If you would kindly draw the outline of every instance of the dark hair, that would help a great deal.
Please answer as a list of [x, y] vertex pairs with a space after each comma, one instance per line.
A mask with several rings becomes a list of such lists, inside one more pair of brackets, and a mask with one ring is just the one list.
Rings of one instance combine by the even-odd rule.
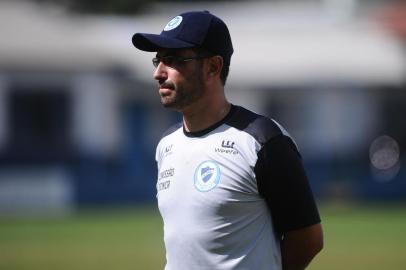
[[229, 66], [227, 65], [223, 65], [223, 67], [220, 74], [220, 78], [223, 86], [227, 83], [226, 82], [229, 72]]

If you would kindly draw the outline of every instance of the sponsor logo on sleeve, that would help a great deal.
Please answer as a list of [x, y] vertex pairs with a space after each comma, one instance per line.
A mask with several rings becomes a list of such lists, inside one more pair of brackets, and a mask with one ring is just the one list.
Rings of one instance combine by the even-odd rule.
[[172, 154], [173, 152], [173, 144], [172, 144], [165, 146], [164, 151], [164, 155], [165, 157]]

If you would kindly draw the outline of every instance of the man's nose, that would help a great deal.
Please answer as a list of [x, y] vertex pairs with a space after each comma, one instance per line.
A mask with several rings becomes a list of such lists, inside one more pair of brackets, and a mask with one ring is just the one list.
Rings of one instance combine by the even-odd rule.
[[153, 75], [154, 79], [159, 81], [167, 78], [167, 73], [166, 66], [161, 62], [160, 61], [158, 65], [155, 69]]

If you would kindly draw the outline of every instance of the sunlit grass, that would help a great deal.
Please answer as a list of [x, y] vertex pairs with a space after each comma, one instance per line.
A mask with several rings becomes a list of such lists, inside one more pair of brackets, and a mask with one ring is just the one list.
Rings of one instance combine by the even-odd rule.
[[[31, 269], [88, 270], [135, 269], [148, 270], [163, 269], [164, 261], [164, 249], [162, 239], [162, 222], [157, 209], [152, 206], [127, 209], [92, 210], [80, 211], [78, 214], [62, 218], [16, 218], [12, 219], [0, 218], [0, 269], [14, 270]], [[361, 269], [376, 270], [380, 269], [397, 270], [405, 269], [406, 261], [406, 206], [400, 205], [389, 205], [357, 206], [339, 207], [325, 204], [319, 209], [322, 215], [325, 238], [325, 249], [316, 257], [309, 270], [332, 270], [345, 269], [354, 270]]]

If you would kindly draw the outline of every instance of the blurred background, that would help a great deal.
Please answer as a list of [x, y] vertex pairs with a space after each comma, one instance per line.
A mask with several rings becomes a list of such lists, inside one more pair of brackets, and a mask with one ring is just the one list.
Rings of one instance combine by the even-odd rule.
[[152, 78], [153, 67], [151, 61], [154, 54], [137, 51], [130, 41], [135, 32], [158, 33], [172, 17], [187, 10], [208, 10], [228, 23], [235, 49], [225, 93], [231, 102], [272, 117], [285, 126], [299, 145], [315, 196], [319, 202], [326, 235], [326, 248], [310, 269], [380, 269], [384, 266], [392, 270], [401, 269], [405, 264], [406, 237], [401, 233], [406, 227], [406, 119], [406, 1], [339, 0], [277, 1], [177, 1], [115, 0], [0, 0], [0, 269], [162, 269], [164, 258], [162, 239], [162, 223], [155, 205], [156, 182], [155, 147], [163, 131], [172, 124], [181, 120], [180, 115], [161, 107], [155, 83]]

